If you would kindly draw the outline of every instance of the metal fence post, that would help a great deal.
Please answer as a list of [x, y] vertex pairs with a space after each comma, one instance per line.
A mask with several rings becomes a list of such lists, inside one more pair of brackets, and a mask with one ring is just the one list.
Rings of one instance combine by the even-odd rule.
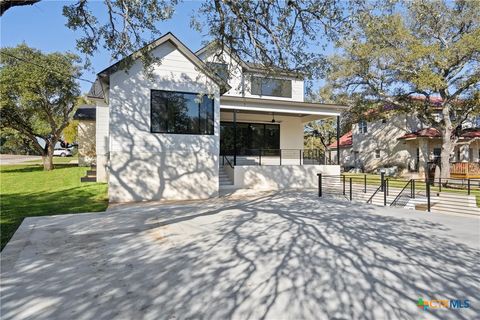
[[280, 148], [280, 165], [282, 165], [282, 151]]
[[442, 190], [441, 187], [442, 189], [441, 177], [439, 177], [439, 192], [443, 191]]
[[262, 154], [262, 150], [260, 148], [259, 153], [259, 163], [260, 167], [261, 165], [262, 161], [261, 163], [262, 157], [261, 159]]
[[428, 179], [426, 179], [426, 188], [427, 204], [427, 209], [429, 213], [431, 209], [430, 192], [430, 183]]
[[343, 195], [347, 194], [345, 192], [345, 175], [342, 176], [343, 182]]
[[412, 199], [415, 199], [415, 179], [412, 179], [412, 188], [413, 192], [412, 195]]
[[350, 176], [349, 181], [349, 196], [351, 202], [352, 200], [352, 179]]
[[317, 174], [318, 178], [318, 196], [321, 197], [322, 197], [322, 174], [320, 173]]
[[385, 179], [384, 181], [385, 173], [383, 172], [381, 172], [381, 191], [384, 192], [385, 192]]
[[385, 183], [384, 185], [384, 189], [383, 193], [384, 197], [384, 206], [386, 206], [387, 200], [387, 192], [385, 187]]
[[300, 163], [298, 164], [302, 165], [302, 151], [300, 148], [299, 153], [299, 159]]
[[471, 187], [470, 178], [468, 178], [467, 181], [467, 185], [468, 195], [472, 194], [471, 193]]
[[367, 176], [365, 173], [364, 178], [364, 193], [368, 192], [367, 191]]

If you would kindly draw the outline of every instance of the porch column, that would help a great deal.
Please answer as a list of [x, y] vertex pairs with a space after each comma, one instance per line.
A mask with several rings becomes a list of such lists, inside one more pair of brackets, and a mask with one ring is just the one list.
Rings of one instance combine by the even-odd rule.
[[237, 111], [235, 108], [233, 111], [233, 120], [234, 138], [233, 140], [234, 144], [234, 156], [233, 163], [235, 167], [236, 165], [237, 147], [237, 128], [236, 117]]
[[337, 140], [336, 144], [337, 148], [337, 165], [340, 165], [340, 153], [339, 149], [340, 131], [340, 116], [337, 116], [336, 120], [337, 124], [337, 129], [336, 133], [337, 137], [336, 136]]
[[420, 175], [424, 175], [426, 173], [427, 169], [427, 164], [429, 160], [429, 149], [428, 142], [427, 140], [423, 138], [419, 138], [418, 140], [419, 154], [419, 173]]

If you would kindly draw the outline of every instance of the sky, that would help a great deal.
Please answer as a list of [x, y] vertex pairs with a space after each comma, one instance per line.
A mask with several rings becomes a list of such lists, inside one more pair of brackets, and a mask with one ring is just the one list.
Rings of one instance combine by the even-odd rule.
[[[43, 0], [33, 5], [14, 7], [8, 10], [0, 19], [0, 47], [13, 47], [24, 42], [29, 46], [45, 52], [73, 52], [84, 58], [85, 56], [76, 50], [76, 40], [84, 34], [80, 31], [73, 31], [65, 26], [67, 20], [62, 13], [63, 6], [73, 1]], [[191, 16], [197, 11], [201, 4], [200, 0], [194, 1], [185, 0], [176, 6], [175, 13], [171, 19], [157, 23], [159, 30], [163, 33], [171, 32], [194, 52], [203, 46], [201, 44], [209, 40], [208, 35], [200, 33], [190, 27]], [[101, 48], [90, 58], [92, 65], [90, 70], [85, 70], [81, 77], [94, 82], [96, 73], [104, 69], [114, 63], [109, 52]], [[90, 0], [89, 5], [98, 18], [106, 17], [106, 12], [103, 8], [103, 0]], [[87, 93], [92, 84], [85, 81], [79, 81], [82, 93]], [[314, 90], [322, 85], [325, 81], [317, 80], [312, 83]], [[325, 53], [332, 53], [333, 47], [329, 45]]]
[[[67, 20], [62, 14], [62, 7], [70, 1], [47, 1], [43, 0], [31, 6], [14, 7], [8, 10], [0, 19], [0, 47], [12, 47], [24, 42], [29, 46], [45, 52], [68, 51], [84, 56], [76, 50], [76, 40], [82, 33], [73, 31], [65, 26]], [[202, 46], [202, 41], [208, 41], [207, 37], [189, 27], [191, 14], [201, 5], [199, 1], [185, 1], [178, 5], [172, 19], [158, 23], [159, 28], [163, 33], [172, 32], [194, 52]], [[103, 49], [96, 52], [91, 59], [93, 70], [85, 71], [82, 77], [91, 80], [95, 80], [95, 73], [106, 68], [113, 63], [110, 53]], [[81, 92], [87, 92], [92, 84], [80, 80]], [[93, 3], [92, 9], [99, 8], [101, 3], [97, 2], [97, 6]]]

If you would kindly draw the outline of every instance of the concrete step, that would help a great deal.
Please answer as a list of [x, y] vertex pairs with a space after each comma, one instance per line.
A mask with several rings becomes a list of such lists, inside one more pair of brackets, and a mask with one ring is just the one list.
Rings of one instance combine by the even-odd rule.
[[88, 177], [81, 177], [81, 182], [96, 182], [96, 177], [90, 177], [86, 176]]
[[96, 170], [87, 170], [86, 175], [89, 176], [96, 176]]

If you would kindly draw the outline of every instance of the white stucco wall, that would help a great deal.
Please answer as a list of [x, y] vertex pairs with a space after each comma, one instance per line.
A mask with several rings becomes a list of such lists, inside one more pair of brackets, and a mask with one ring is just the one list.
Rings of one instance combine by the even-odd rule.
[[96, 112], [96, 154], [97, 176], [97, 182], [108, 182], [108, 167], [109, 145], [109, 114], [110, 110], [108, 106], [104, 103], [97, 103]]
[[[110, 201], [115, 202], [150, 200], [183, 199], [200, 199], [218, 195], [219, 118], [219, 87], [195, 68], [194, 64], [190, 61], [171, 44], [167, 42], [152, 51], [153, 55], [162, 59], [161, 64], [154, 67], [152, 79], [146, 77], [141, 62], [134, 63], [128, 72], [120, 71], [113, 73], [110, 77], [110, 146], [109, 191]], [[215, 102], [215, 115], [214, 135], [159, 134], [150, 132], [150, 89], [212, 94]]]
[[340, 175], [340, 166], [334, 165], [285, 165], [283, 166], [236, 166], [234, 170], [234, 186], [237, 188], [252, 188], [260, 190], [267, 190], [305, 188], [318, 188], [318, 178], [317, 174], [320, 173], [327, 175]]
[[78, 153], [78, 162], [79, 166], [89, 166], [96, 161], [96, 124], [94, 120], [80, 120], [77, 127]]
[[208, 52], [204, 52], [199, 58], [207, 62], [221, 62], [225, 63], [229, 66], [230, 74], [230, 78], [228, 82], [231, 88], [225, 95], [236, 96], [240, 96], [250, 98], [260, 98], [291, 101], [304, 101], [304, 80], [299, 78], [282, 76], [268, 76], [266, 77], [273, 78], [292, 80], [292, 97], [290, 98], [270, 96], [263, 96], [251, 94], [251, 76], [266, 76], [264, 74], [244, 72], [243, 73], [242, 68], [236, 60], [231, 58], [225, 51], [221, 57], [217, 57], [213, 54], [209, 54]]

